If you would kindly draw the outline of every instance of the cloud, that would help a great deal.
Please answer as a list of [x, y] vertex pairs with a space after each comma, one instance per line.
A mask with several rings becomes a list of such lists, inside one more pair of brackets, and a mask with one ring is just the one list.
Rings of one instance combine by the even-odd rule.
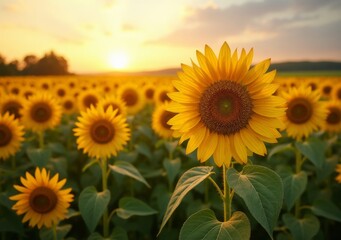
[[[265, 0], [261, 2], [249, 2], [238, 5], [233, 5], [223, 8], [208, 6], [204, 8], [191, 8], [190, 15], [188, 15], [177, 29], [170, 33], [157, 39], [148, 40], [148, 43], [157, 44], [163, 44], [175, 46], [191, 46], [204, 42], [213, 42], [224, 39], [240, 42], [243, 38], [245, 42], [251, 42], [266, 41], [266, 39], [275, 39], [280, 40], [281, 37], [288, 36], [287, 31], [294, 31], [297, 35], [288, 34], [292, 37], [297, 38], [304, 37], [304, 33], [306, 26], [313, 30], [316, 25], [315, 31], [320, 31], [321, 26], [330, 26], [325, 29], [340, 32], [337, 27], [334, 23], [340, 21], [341, 17], [338, 16], [341, 8], [341, 3], [337, 0], [319, 1], [321, 0], [294, 0], [290, 1], [284, 0]], [[340, 33], [337, 36], [340, 41]]]

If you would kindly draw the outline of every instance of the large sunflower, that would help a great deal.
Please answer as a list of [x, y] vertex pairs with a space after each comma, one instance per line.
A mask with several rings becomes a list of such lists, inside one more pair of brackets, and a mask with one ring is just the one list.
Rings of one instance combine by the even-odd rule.
[[287, 100], [287, 109], [286, 114], [283, 120], [286, 126], [286, 130], [288, 135], [300, 141], [303, 137], [308, 137], [312, 132], [317, 130], [323, 125], [327, 115], [327, 111], [323, 102], [319, 101], [320, 97], [320, 91], [312, 91], [311, 88], [307, 88], [303, 86], [299, 88], [292, 88], [285, 92], [281, 92], [282, 96]]
[[21, 112], [22, 116], [22, 121], [26, 129], [30, 129], [35, 132], [40, 132], [50, 128], [53, 128], [59, 124], [60, 122], [62, 112], [61, 107], [53, 96], [47, 92], [42, 92], [44, 93], [39, 93], [29, 98]]
[[152, 127], [155, 132], [161, 137], [167, 139], [171, 138], [173, 134], [173, 129], [172, 131], [171, 127], [172, 126], [167, 123], [173, 116], [174, 118], [175, 113], [167, 111], [168, 102], [163, 103], [165, 104], [161, 104], [157, 106], [154, 110], [152, 117]]
[[117, 110], [114, 111], [111, 106], [105, 111], [100, 107], [96, 108], [92, 106], [84, 112], [81, 112], [81, 115], [76, 123], [76, 127], [74, 130], [77, 141], [78, 149], [81, 149], [91, 157], [101, 158], [108, 157], [117, 155], [118, 151], [122, 150], [124, 145], [126, 144], [130, 137], [130, 131], [124, 117], [121, 115], [117, 115]]
[[73, 195], [69, 193], [73, 189], [69, 188], [62, 190], [62, 188], [66, 182], [66, 178], [58, 182], [59, 175], [57, 174], [50, 179], [50, 173], [44, 168], [40, 170], [36, 168], [34, 177], [28, 172], [26, 172], [26, 179], [21, 176], [21, 182], [24, 186], [14, 185], [14, 188], [20, 192], [22, 192], [9, 198], [12, 200], [17, 201], [12, 208], [19, 215], [25, 214], [25, 215], [22, 221], [25, 222], [29, 221], [29, 226], [33, 227], [36, 226], [40, 229], [43, 225], [50, 229], [53, 225], [57, 225], [59, 221], [64, 219], [68, 210], [68, 208], [73, 200]]
[[19, 120], [15, 119], [14, 115], [10, 115], [8, 112], [3, 115], [0, 114], [0, 159], [4, 159], [5, 160], [16, 153], [19, 149], [22, 141], [24, 140], [23, 135], [24, 135], [23, 126], [19, 124]]
[[326, 103], [326, 107], [328, 111], [327, 117], [325, 123], [324, 130], [331, 132], [341, 132], [341, 102], [339, 101], [329, 101]]
[[270, 64], [270, 58], [250, 68], [253, 56], [253, 49], [248, 53], [243, 49], [239, 58], [236, 50], [231, 56], [230, 48], [226, 42], [222, 45], [218, 58], [207, 44], [204, 55], [197, 50], [198, 65], [194, 63], [192, 67], [186, 65], [182, 65], [183, 72], [178, 73], [179, 80], [174, 80], [173, 85], [179, 91], [168, 94], [172, 100], [167, 110], [177, 114], [168, 122], [180, 137], [180, 143], [189, 139], [186, 150], [187, 154], [197, 149], [197, 157], [202, 162], [208, 160], [212, 155], [215, 162], [219, 167], [223, 165], [229, 166], [232, 157], [240, 163], [247, 163], [247, 154], [252, 152], [262, 155], [266, 154], [265, 142], [277, 142], [276, 138], [281, 136], [277, 128], [283, 127], [279, 118], [285, 114], [284, 99], [273, 95], [279, 86], [272, 83], [276, 73], [276, 71], [266, 72]]

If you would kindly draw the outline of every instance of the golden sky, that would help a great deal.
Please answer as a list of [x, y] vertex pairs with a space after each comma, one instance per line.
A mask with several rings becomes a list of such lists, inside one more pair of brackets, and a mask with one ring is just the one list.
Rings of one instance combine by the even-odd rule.
[[266, 58], [271, 58], [272, 62], [306, 60], [341, 60], [341, 0], [335, 0], [160, 0], [0, 0], [0, 53], [8, 62], [15, 59], [22, 60], [27, 54], [33, 54], [40, 58], [47, 52], [52, 51], [66, 58], [69, 64], [69, 71], [77, 73], [91, 73], [106, 72], [118, 69], [125, 71], [136, 71], [180, 67], [181, 63], [190, 64], [191, 59], [195, 59], [195, 50], [203, 51], [206, 43], [217, 53], [225, 40], [231, 48], [246, 49], [254, 48], [254, 61], [258, 62]]

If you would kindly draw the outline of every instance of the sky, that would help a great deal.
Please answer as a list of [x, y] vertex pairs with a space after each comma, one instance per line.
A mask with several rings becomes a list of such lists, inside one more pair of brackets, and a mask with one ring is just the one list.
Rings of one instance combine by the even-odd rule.
[[17, 59], [21, 61], [26, 55], [33, 54], [40, 58], [46, 53], [52, 51], [66, 59], [69, 65], [69, 71], [76, 73], [98, 73], [116, 70], [127, 71], [141, 71], [180, 67], [181, 63], [190, 64], [192, 59], [196, 62], [195, 50], [204, 51], [205, 44], [209, 45], [217, 54], [222, 44], [226, 41], [232, 49], [254, 49], [254, 63], [270, 57], [273, 63], [288, 61], [299, 61], [303, 60], [314, 61], [326, 60], [341, 61], [341, 0], [168, 0], [0, 0], [0, 55], [4, 56], [7, 62]]

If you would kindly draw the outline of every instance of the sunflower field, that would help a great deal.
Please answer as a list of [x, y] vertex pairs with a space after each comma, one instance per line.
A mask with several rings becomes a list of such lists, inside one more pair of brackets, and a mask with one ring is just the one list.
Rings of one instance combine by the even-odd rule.
[[249, 239], [306, 240], [341, 239], [341, 76], [307, 76], [285, 77], [268, 70], [271, 63], [268, 59], [252, 65], [253, 50], [237, 52], [224, 43], [217, 54], [207, 45], [203, 52], [197, 51], [197, 62], [190, 65], [182, 64], [177, 76], [140, 76], [132, 77], [92, 76], [24, 77], [0, 78], [0, 239], [97, 239], [192, 239], [218, 239], [241, 240]]

